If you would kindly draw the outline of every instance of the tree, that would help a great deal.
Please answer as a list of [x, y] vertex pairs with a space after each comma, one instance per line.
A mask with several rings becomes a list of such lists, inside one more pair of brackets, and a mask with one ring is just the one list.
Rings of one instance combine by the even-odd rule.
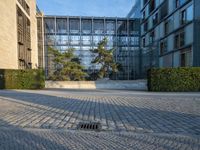
[[97, 49], [91, 50], [91, 52], [96, 54], [96, 56], [91, 63], [98, 64], [102, 65], [101, 66], [100, 71], [99, 69], [98, 75], [100, 78], [109, 77], [110, 72], [111, 73], [115, 73], [118, 72], [118, 66], [115, 62], [113, 58], [113, 53], [115, 49], [114, 48], [112, 49], [106, 49], [107, 42], [108, 42], [107, 38], [104, 38], [100, 43], [99, 41], [98, 45]]
[[54, 73], [50, 75], [50, 79], [52, 80], [67, 81], [77, 81], [84, 80], [87, 75], [83, 70], [84, 68], [80, 63], [80, 59], [75, 56], [74, 53], [74, 49], [69, 49], [65, 51], [67, 52], [62, 53], [58, 51], [58, 50], [51, 47], [48, 48], [50, 55], [51, 53], [53, 57], [53, 61], [55, 65], [56, 70], [52, 72]]

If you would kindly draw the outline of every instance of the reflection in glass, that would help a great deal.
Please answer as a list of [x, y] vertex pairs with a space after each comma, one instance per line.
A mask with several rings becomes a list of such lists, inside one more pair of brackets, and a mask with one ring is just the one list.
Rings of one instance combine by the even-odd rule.
[[67, 33], [67, 19], [56, 19], [56, 25], [57, 31], [56, 29], [57, 33], [64, 33], [62, 34]]
[[91, 63], [95, 56], [90, 50], [98, 47], [98, 43], [102, 41], [104, 37], [107, 37], [108, 41], [106, 48], [109, 49], [115, 48], [114, 55], [114, 59], [122, 66], [123, 70], [117, 73], [112, 75], [112, 79], [125, 80], [135, 79], [138, 74], [139, 66], [138, 60], [139, 54], [138, 50], [139, 46], [139, 38], [140, 20], [132, 20], [113, 18], [108, 18], [76, 17], [51, 17], [53, 18], [48, 17], [44, 18], [45, 34], [45, 49], [47, 53], [45, 60], [46, 64], [46, 76], [52, 70], [56, 69], [52, 62], [52, 58], [49, 54], [47, 50], [48, 46], [53, 46], [61, 52], [65, 52], [69, 48], [75, 48], [74, 54], [81, 59], [81, 63], [84, 65], [86, 72], [97, 72], [101, 66]]
[[77, 19], [70, 19], [70, 33], [75, 34], [79, 33], [80, 31], [80, 21]]
[[90, 20], [83, 20], [82, 23], [82, 33], [87, 34], [91, 33], [92, 29], [92, 21]]

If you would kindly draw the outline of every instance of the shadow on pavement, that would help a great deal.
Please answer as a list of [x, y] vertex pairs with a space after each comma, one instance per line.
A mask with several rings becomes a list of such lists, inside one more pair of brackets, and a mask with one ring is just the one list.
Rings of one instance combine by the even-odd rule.
[[[37, 110], [42, 110], [47, 113], [42, 114], [48, 116], [48, 112], [52, 112], [52, 111], [61, 117], [54, 117], [55, 121], [59, 121], [59, 120], [65, 124], [67, 124], [64, 119], [60, 119], [67, 116], [63, 116], [63, 112], [70, 112], [74, 113], [78, 116], [80, 115], [84, 116], [88, 116], [88, 119], [83, 121], [94, 121], [89, 119], [90, 116], [95, 117], [99, 119], [104, 119], [108, 121], [115, 122], [116, 124], [120, 123], [127, 124], [133, 127], [137, 128], [141, 128], [146, 130], [150, 130], [156, 133], [168, 133], [172, 134], [195, 135], [200, 135], [200, 115], [196, 115], [188, 114], [173, 112], [151, 109], [131, 106], [120, 105], [120, 104], [107, 103], [103, 101], [101, 103], [100, 101], [96, 102], [89, 100], [83, 100], [80, 98], [74, 99], [76, 98], [65, 98], [40, 94], [36, 94], [23, 92], [13, 91], [11, 92], [5, 91], [0, 93], [0, 97], [1, 96], [14, 99], [18, 102], [24, 104], [23, 102], [27, 102], [31, 104], [37, 104], [30, 107], [36, 107], [36, 110], [30, 110], [34, 113], [38, 113]], [[100, 108], [102, 109], [99, 116], [96, 113], [96, 109]], [[62, 110], [62, 114], [59, 111], [53, 110], [54, 109]], [[47, 107], [53, 108], [49, 110]]]
[[45, 149], [53, 149], [58, 150], [56, 149], [63, 150], [67, 150], [68, 148], [60, 143], [58, 143], [54, 140], [50, 140], [46, 138], [48, 137], [42, 136], [44, 137], [34, 134], [34, 132], [30, 132], [21, 128], [16, 127], [1, 119], [0, 122], [7, 128], [2, 128], [0, 125], [0, 149], [3, 150], [29, 150], [36, 149], [40, 150]]

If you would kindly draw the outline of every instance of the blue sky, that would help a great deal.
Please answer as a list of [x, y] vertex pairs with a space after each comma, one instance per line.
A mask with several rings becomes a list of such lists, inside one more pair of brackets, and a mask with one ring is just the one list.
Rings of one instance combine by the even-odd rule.
[[135, 2], [135, 0], [37, 0], [37, 4], [41, 11], [42, 10], [45, 14], [46, 15], [60, 15], [79, 16], [101, 16], [114, 17], [116, 16], [121, 17], [125, 17], [128, 13], [134, 4]]

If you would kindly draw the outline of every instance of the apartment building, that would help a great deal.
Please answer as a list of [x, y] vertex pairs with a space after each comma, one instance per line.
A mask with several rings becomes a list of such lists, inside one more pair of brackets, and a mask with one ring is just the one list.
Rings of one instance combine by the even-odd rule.
[[36, 1], [34, 0], [1, 0], [0, 3], [0, 21], [1, 19], [0, 28], [1, 32], [0, 33], [0, 68], [3, 69], [22, 69], [37, 68], [38, 66], [38, 59], [37, 36], [37, 31], [36, 8]]
[[142, 65], [143, 73], [145, 73], [147, 69], [154, 67], [179, 67], [200, 66], [200, 43], [199, 39], [200, 23], [199, 24], [200, 15], [199, 11], [200, 5], [200, 0], [142, 0], [141, 5], [142, 9], [141, 10], [142, 17], [141, 26], [141, 45], [142, 61]]

